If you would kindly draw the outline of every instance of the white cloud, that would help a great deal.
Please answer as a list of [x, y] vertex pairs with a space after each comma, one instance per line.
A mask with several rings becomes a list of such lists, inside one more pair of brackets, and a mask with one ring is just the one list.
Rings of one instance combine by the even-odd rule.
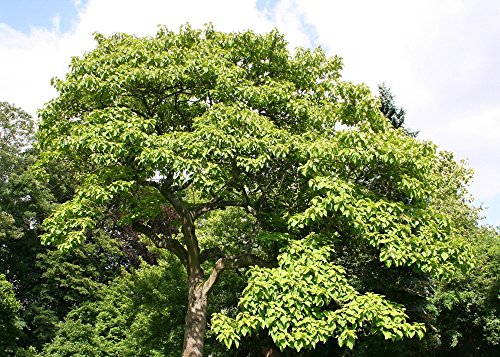
[[105, 1], [99, 1], [91, 0], [82, 15], [78, 30], [85, 33], [98, 31], [108, 35], [114, 32], [125, 31], [139, 36], [155, 34], [158, 24], [164, 24], [175, 29], [188, 21], [195, 27], [199, 27], [209, 22], [213, 22], [220, 29], [226, 31], [252, 27], [261, 30], [266, 27], [266, 20], [256, 9], [253, 1], [244, 0], [236, 2], [231, 0], [199, 1], [188, 0], [182, 1], [169, 1], [143, 0], [139, 5], [137, 1], [110, 0]]
[[277, 28], [282, 32], [287, 35], [286, 38], [290, 45], [291, 50], [299, 46], [304, 47], [311, 47], [314, 45], [311, 40], [310, 36], [307, 32], [304, 21], [305, 17], [305, 14], [301, 8], [296, 5], [296, 1], [292, 0], [282, 0], [277, 3], [273, 9], [273, 13], [267, 15], [273, 20], [273, 27]]
[[[452, 115], [450, 119], [435, 123], [431, 131], [427, 131], [427, 135], [437, 142], [443, 141], [443, 146], [453, 151], [459, 158], [469, 158], [475, 173], [474, 183], [471, 190], [474, 196], [482, 200], [489, 200], [500, 193], [500, 160], [499, 156], [500, 150], [500, 106], [480, 111], [461, 114]], [[440, 112], [439, 114], [444, 116], [447, 112]]]
[[139, 2], [132, 0], [90, 0], [79, 7], [79, 18], [68, 33], [59, 33], [58, 18], [53, 19], [54, 28], [50, 29], [40, 28], [32, 28], [29, 34], [25, 34], [0, 22], [0, 57], [2, 57], [0, 99], [15, 103], [32, 114], [56, 94], [50, 85], [50, 79], [55, 76], [62, 76], [67, 69], [71, 56], [80, 55], [92, 49], [94, 45], [92, 33], [98, 32], [108, 35], [117, 32], [126, 32], [141, 36], [156, 34], [158, 24], [163, 24], [174, 30], [187, 22], [196, 27], [201, 27], [210, 22], [220, 31], [236, 31], [250, 28], [258, 32], [266, 32], [277, 26], [285, 34], [293, 47], [309, 45], [309, 39], [301, 31], [299, 22], [293, 19], [298, 16], [289, 6], [280, 10], [275, 23], [266, 18], [264, 14], [258, 11], [253, 0], [222, 0], [204, 1], [192, 0], [178, 1], [144, 0]]
[[29, 35], [17, 31], [4, 24], [0, 24], [0, 55], [2, 59], [2, 65], [0, 69], [0, 77], [2, 81], [0, 88], [0, 98], [20, 106], [32, 114], [46, 101], [52, 97], [54, 93], [50, 87], [50, 79], [67, 66], [68, 59], [57, 55], [64, 51], [66, 39], [56, 31], [41, 29], [32, 29]]
[[500, 9], [500, 1], [475, 1], [457, 0], [435, 1], [430, 0], [412, 1], [384, 0], [379, 1], [359, 0], [342, 1], [298, 0], [297, 5], [305, 14], [307, 21], [315, 25], [319, 36], [318, 42], [331, 53], [343, 56], [345, 65], [344, 77], [355, 82], [365, 82], [375, 89], [377, 84], [385, 82], [392, 88], [398, 102], [407, 112], [407, 126], [420, 131], [420, 138], [434, 140], [440, 148], [454, 151], [459, 158], [468, 158], [476, 173], [471, 189], [472, 193], [481, 200], [487, 201], [500, 194], [500, 90], [500, 68], [497, 61], [500, 56], [500, 28], [498, 24]]

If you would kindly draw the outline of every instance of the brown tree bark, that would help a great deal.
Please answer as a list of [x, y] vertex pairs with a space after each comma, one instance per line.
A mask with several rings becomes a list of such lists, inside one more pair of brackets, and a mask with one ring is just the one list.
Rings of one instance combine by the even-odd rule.
[[189, 286], [188, 308], [185, 321], [185, 329], [183, 353], [182, 357], [202, 357], [203, 353], [206, 324], [207, 305], [208, 299], [208, 293], [204, 291], [203, 276], [198, 276], [196, 277], [191, 277], [189, 282], [190, 288]]
[[[203, 357], [203, 351], [206, 326], [208, 297], [213, 287], [224, 270], [248, 267], [253, 265], [270, 266], [267, 262], [251, 254], [244, 254], [239, 256], [225, 257], [221, 250], [216, 246], [201, 253], [196, 235], [195, 222], [197, 217], [210, 210], [232, 205], [241, 206], [242, 202], [224, 201], [217, 198], [192, 210], [188, 208], [184, 202], [172, 192], [166, 190], [162, 191], [160, 186], [161, 191], [172, 205], [181, 219], [182, 232], [185, 248], [173, 240], [159, 239], [143, 226], [137, 225], [138, 229], [150, 236], [154, 243], [158, 246], [171, 250], [180, 260], [185, 265], [188, 275], [189, 290], [188, 297], [188, 308], [185, 321], [185, 331], [182, 357]], [[204, 261], [219, 257], [210, 275], [206, 281], [201, 265]]]

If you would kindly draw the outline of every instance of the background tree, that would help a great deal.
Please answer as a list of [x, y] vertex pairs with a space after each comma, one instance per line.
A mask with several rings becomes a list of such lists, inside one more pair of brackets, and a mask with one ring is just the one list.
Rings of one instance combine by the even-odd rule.
[[436, 330], [437, 344], [433, 352], [439, 356], [457, 355], [480, 356], [494, 356], [500, 352], [500, 298], [498, 293], [500, 289], [500, 236], [497, 229], [481, 225], [481, 208], [473, 207], [473, 197], [467, 192], [467, 186], [473, 175], [472, 170], [467, 168], [466, 162], [458, 166], [451, 153], [443, 153], [439, 171], [443, 173], [443, 180], [440, 185], [440, 194], [436, 204], [443, 210], [447, 211], [454, 223], [454, 229], [461, 235], [467, 238], [473, 248], [476, 259], [475, 268], [464, 274], [457, 274], [452, 278], [436, 285], [436, 293], [431, 299], [429, 309], [434, 317], [433, 325]]
[[[8, 281], [12, 284], [16, 299], [23, 303], [23, 309], [17, 313], [26, 321], [24, 332], [26, 332], [32, 320], [25, 315], [31, 300], [30, 290], [36, 285], [40, 276], [39, 271], [34, 266], [36, 256], [41, 250], [38, 234], [39, 223], [43, 220], [44, 212], [48, 211], [52, 197], [46, 186], [34, 178], [29, 169], [30, 165], [34, 163], [35, 159], [32, 148], [34, 137], [34, 121], [26, 112], [6, 102], [0, 102], [0, 270]], [[18, 337], [17, 345], [22, 346], [25, 341], [26, 335], [21, 333]]]
[[21, 303], [16, 299], [12, 285], [5, 278], [5, 274], [0, 274], [0, 356], [7, 356], [15, 351], [22, 329], [24, 323], [20, 317]]
[[440, 286], [436, 295], [432, 301], [436, 312], [436, 326], [439, 332], [440, 344], [438, 355], [497, 356], [500, 350], [500, 235], [494, 230], [483, 227], [477, 229], [474, 238], [474, 247], [477, 258], [477, 265], [470, 273], [456, 277]]
[[391, 123], [393, 127], [397, 129], [400, 128], [407, 134], [414, 137], [418, 136], [418, 131], [414, 132], [404, 126], [405, 119], [406, 113], [402, 107], [397, 107], [395, 102], [395, 98], [390, 88], [384, 83], [378, 85], [378, 96], [380, 100], [380, 105], [379, 109], [383, 114]]
[[98, 299], [83, 304], [69, 313], [64, 322], [60, 324], [54, 340], [44, 348], [43, 355], [48, 356], [108, 356], [112, 355], [127, 356], [177, 356], [182, 352], [183, 321], [185, 313], [184, 301], [186, 287], [178, 284], [179, 278], [185, 274], [178, 262], [169, 262], [161, 259], [159, 266], [152, 266], [145, 263], [138, 269], [130, 273], [125, 273], [98, 291]]
[[[16, 337], [15, 344], [18, 348], [18, 354], [24, 348], [34, 347], [39, 349], [47, 342], [51, 340], [57, 324], [69, 311], [85, 301], [94, 299], [96, 291], [120, 274], [122, 267], [138, 266], [139, 261], [138, 256], [143, 255], [139, 245], [126, 234], [109, 230], [104, 234], [95, 235], [89, 239], [87, 243], [69, 253], [63, 254], [52, 247], [48, 248], [41, 245], [39, 238], [41, 222], [58, 203], [69, 199], [73, 196], [72, 175], [66, 170], [64, 175], [56, 174], [64, 170], [64, 163], [56, 163], [57, 169], [47, 166], [48, 182], [43, 182], [34, 176], [30, 166], [35, 162], [37, 153], [33, 148], [34, 132], [34, 121], [26, 112], [8, 103], [0, 102], [0, 164], [1, 168], [0, 189], [0, 270], [11, 285], [16, 298], [23, 306], [17, 313], [23, 321], [21, 334], [14, 334], [16, 329], [12, 328], [12, 332]], [[117, 240], [110, 239], [112, 234]], [[119, 245], [116, 240], [125, 243]]]
[[[45, 199], [43, 190], [37, 182], [27, 175], [26, 170], [34, 161], [30, 151], [34, 138], [34, 124], [32, 118], [24, 111], [6, 102], [0, 102], [0, 240], [2, 244], [0, 254], [5, 251], [5, 243], [30, 235], [34, 236], [33, 232], [37, 219], [38, 204]], [[43, 197], [36, 197], [35, 192]]]
[[[340, 80], [341, 59], [327, 57], [322, 50], [298, 50], [292, 56], [283, 37], [275, 31], [263, 36], [248, 32], [223, 34], [208, 27], [200, 32], [184, 26], [178, 34], [162, 28], [155, 37], [141, 38], [119, 33], [108, 38], [98, 35], [96, 49], [80, 58], [73, 58], [67, 78], [53, 81], [60, 95], [40, 112], [42, 119], [38, 135], [41, 152], [40, 167], [63, 161], [74, 174], [75, 196], [57, 208], [45, 222], [43, 240], [66, 250], [81, 243], [97, 229], [105, 229], [111, 221], [149, 237], [156, 246], [171, 251], [179, 260], [187, 272], [188, 297], [183, 356], [202, 356], [204, 342], [208, 297], [224, 270], [269, 265], [281, 248], [280, 265], [270, 270], [252, 269], [252, 276], [266, 275], [266, 286], [279, 288], [290, 303], [285, 310], [251, 310], [271, 296], [256, 296], [248, 287], [245, 307], [255, 315], [237, 315], [235, 324], [229, 317], [218, 323], [219, 338], [228, 344], [239, 341], [246, 330], [268, 330], [279, 347], [310, 348], [328, 337], [319, 331], [318, 313], [329, 315], [328, 328], [342, 345], [352, 346], [359, 333], [366, 331], [394, 339], [422, 334], [422, 325], [409, 322], [403, 308], [378, 294], [356, 291], [347, 281], [348, 272], [333, 264], [321, 272], [317, 265], [301, 267], [310, 270], [313, 286], [293, 295], [288, 282], [279, 278], [288, 268], [286, 257], [296, 245], [290, 243], [315, 233], [319, 238], [316, 262], [326, 258], [331, 246], [348, 239], [377, 250], [379, 260], [389, 268], [404, 266], [439, 277], [453, 273], [456, 267], [469, 265], [468, 248], [453, 230], [447, 217], [430, 206], [436, 195], [435, 168], [439, 161], [435, 147], [391, 129], [378, 108], [378, 103], [367, 88]], [[257, 247], [237, 236], [230, 247], [210, 244], [204, 250], [197, 232], [208, 213], [236, 206], [259, 223], [250, 241], [264, 242]], [[324, 276], [337, 278], [339, 293], [324, 292], [319, 285]], [[291, 318], [296, 308], [311, 319], [301, 326]], [[305, 336], [300, 330], [319, 332]], [[311, 307], [301, 302], [313, 298]]]
[[31, 277], [38, 280], [24, 294], [28, 299], [25, 304], [24, 318], [27, 322], [27, 332], [23, 341], [25, 347], [31, 346], [41, 349], [44, 344], [52, 340], [58, 323], [64, 319], [67, 313], [81, 305], [82, 303], [95, 301], [98, 297], [98, 292], [122, 272], [122, 267], [123, 254], [117, 242], [102, 234], [93, 236], [83, 245], [69, 252], [63, 253], [53, 249], [42, 249], [31, 263], [36, 265]]

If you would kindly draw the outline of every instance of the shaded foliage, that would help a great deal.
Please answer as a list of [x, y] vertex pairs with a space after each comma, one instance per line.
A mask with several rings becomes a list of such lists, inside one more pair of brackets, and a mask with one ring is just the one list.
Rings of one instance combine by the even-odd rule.
[[16, 299], [12, 285], [5, 278], [5, 274], [0, 274], [0, 356], [7, 356], [16, 349], [18, 340], [21, 334], [22, 328], [24, 323], [20, 317], [21, 303]]
[[177, 283], [184, 273], [179, 263], [171, 263], [161, 260], [158, 266], [151, 266], [144, 263], [140, 268], [117, 278], [107, 286], [100, 289], [96, 300], [87, 302], [70, 312], [64, 322], [60, 323], [53, 341], [44, 348], [43, 355], [48, 356], [170, 356], [179, 355], [182, 349], [183, 323], [186, 306], [183, 303], [187, 288]]
[[474, 239], [474, 246], [477, 259], [476, 267], [467, 274], [459, 276], [441, 286], [433, 300], [433, 304], [436, 310], [436, 322], [442, 347], [438, 355], [496, 356], [500, 351], [500, 236], [498, 232], [492, 229], [478, 228], [471, 239]]
[[[40, 347], [51, 339], [56, 325], [69, 311], [85, 301], [89, 301], [95, 298], [95, 292], [118, 275], [123, 267], [138, 266], [140, 255], [151, 257], [150, 253], [144, 254], [144, 245], [123, 233], [119, 234], [108, 227], [106, 232], [97, 232], [91, 238], [88, 243], [69, 253], [63, 254], [55, 249], [42, 246], [39, 239], [41, 232], [40, 223], [60, 201], [66, 200], [73, 195], [72, 182], [73, 175], [70, 170], [62, 171], [64, 165], [59, 163], [47, 168], [47, 180], [42, 180], [33, 174], [32, 166], [36, 160], [37, 152], [33, 149], [34, 131], [33, 119], [26, 112], [7, 103], [1, 102], [0, 107], [0, 164], [1, 168], [0, 191], [0, 271], [4, 273], [8, 282], [12, 284], [16, 299], [21, 303], [22, 307], [18, 312], [23, 321], [21, 333], [15, 334], [16, 329], [12, 328], [12, 334], [16, 336], [15, 345], [21, 348]], [[106, 236], [110, 234], [125, 243], [121, 245]], [[134, 251], [125, 254], [128, 249]]]

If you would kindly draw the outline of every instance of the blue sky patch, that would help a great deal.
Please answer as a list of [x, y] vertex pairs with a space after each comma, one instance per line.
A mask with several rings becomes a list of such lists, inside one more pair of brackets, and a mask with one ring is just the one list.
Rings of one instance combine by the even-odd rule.
[[[496, 195], [496, 196], [490, 199], [483, 202], [483, 204], [487, 209], [481, 213], [486, 217], [483, 222], [491, 225], [495, 227], [500, 227], [500, 195]], [[476, 204], [482, 200], [476, 199]]]
[[273, 11], [276, 6], [278, 2], [278, 0], [257, 0], [256, 2], [256, 6], [259, 11], [264, 12], [265, 16], [271, 19], [273, 15]]
[[319, 46], [318, 39], [319, 39], [319, 35], [315, 26], [312, 24], [306, 22], [304, 16], [300, 17], [301, 26], [304, 31], [307, 35], [309, 39], [310, 43], [310, 46], [313, 48]]
[[[266, 18], [271, 21], [276, 21], [276, 7], [280, 0], [256, 0], [256, 6], [257, 10], [263, 13]], [[319, 45], [318, 40], [319, 36], [315, 26], [305, 21], [305, 17], [302, 13], [299, 19], [300, 23], [303, 30], [307, 35], [309, 39], [309, 43], [310, 47], [316, 47]]]
[[52, 29], [54, 18], [59, 17], [59, 31], [66, 32], [70, 30], [77, 19], [78, 11], [84, 4], [85, 0], [80, 1], [78, 5], [74, 0], [13, 0], [11, 1], [0, 1], [0, 21], [17, 30], [25, 33], [29, 33], [31, 27], [40, 27]]

